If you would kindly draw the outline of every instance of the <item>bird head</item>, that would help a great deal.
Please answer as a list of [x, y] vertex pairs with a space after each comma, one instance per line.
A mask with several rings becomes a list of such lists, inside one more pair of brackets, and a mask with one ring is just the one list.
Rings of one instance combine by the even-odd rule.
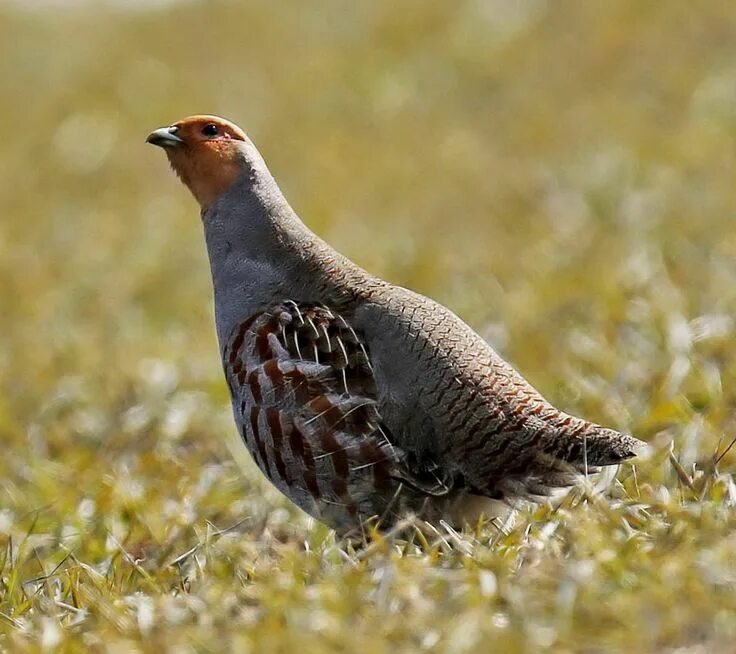
[[183, 119], [169, 126], [154, 130], [147, 138], [147, 142], [163, 148], [173, 169], [182, 181], [189, 189], [204, 210], [235, 181], [248, 168], [243, 146], [249, 142], [244, 132], [234, 124], [220, 117], [209, 115], [195, 115]]

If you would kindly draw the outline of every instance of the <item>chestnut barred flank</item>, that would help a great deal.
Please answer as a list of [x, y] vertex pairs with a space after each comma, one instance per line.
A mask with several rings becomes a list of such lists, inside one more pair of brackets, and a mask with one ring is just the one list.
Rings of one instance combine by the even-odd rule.
[[390, 498], [401, 492], [401, 482], [395, 470], [402, 465], [403, 455], [392, 445], [380, 420], [376, 400], [376, 390], [366, 350], [344, 319], [325, 308], [299, 305], [287, 301], [254, 314], [237, 327], [224, 349], [225, 373], [232, 392], [236, 419], [244, 442], [260, 468], [278, 488], [308, 512], [350, 529], [359, 520], [374, 516], [389, 518], [395, 512], [389, 505]]

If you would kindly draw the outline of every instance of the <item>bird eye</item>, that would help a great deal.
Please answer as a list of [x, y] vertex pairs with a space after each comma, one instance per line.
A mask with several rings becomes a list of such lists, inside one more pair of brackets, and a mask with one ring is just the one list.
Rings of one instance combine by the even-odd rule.
[[212, 137], [218, 135], [218, 129], [216, 125], [212, 123], [205, 125], [202, 129], [202, 134], [208, 137]]

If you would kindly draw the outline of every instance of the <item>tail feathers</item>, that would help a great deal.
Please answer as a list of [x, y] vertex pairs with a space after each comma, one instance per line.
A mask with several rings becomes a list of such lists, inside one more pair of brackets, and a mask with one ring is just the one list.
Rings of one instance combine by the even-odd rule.
[[647, 445], [632, 436], [582, 421], [574, 432], [564, 435], [547, 449], [538, 451], [527, 465], [523, 473], [510, 475], [501, 480], [496, 486], [505, 499], [512, 501], [516, 499], [535, 501], [542, 501], [560, 494], [589, 476], [598, 475], [603, 467], [616, 465], [641, 453]]
[[587, 423], [588, 428], [579, 435], [569, 436], [566, 440], [570, 443], [569, 448], [570, 457], [564, 457], [570, 463], [579, 463], [598, 466], [616, 465], [641, 453], [645, 446], [643, 442], [630, 435], [596, 425], [592, 423]]

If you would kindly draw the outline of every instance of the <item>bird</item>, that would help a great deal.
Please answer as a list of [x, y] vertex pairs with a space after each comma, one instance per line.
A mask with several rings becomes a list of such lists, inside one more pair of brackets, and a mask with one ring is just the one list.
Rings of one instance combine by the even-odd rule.
[[638, 455], [643, 443], [636, 438], [562, 412], [547, 401], [478, 334], [449, 309], [424, 296], [373, 276], [331, 247], [307, 227], [287, 201], [255, 145], [237, 125], [216, 115], [194, 115], [151, 132], [146, 142], [163, 148], [174, 171], [199, 203], [212, 279], [217, 336], [236, 426], [253, 460], [273, 485], [302, 510], [344, 535], [375, 528], [384, 532], [408, 517], [463, 527], [505, 506], [545, 501], [579, 483], [583, 477]]

